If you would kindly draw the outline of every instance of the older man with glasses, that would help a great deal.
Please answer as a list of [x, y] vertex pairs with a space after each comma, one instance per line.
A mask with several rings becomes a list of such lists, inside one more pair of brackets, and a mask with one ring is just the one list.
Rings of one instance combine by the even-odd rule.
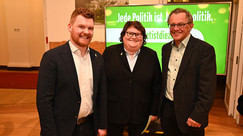
[[168, 18], [168, 24], [173, 41], [166, 44], [162, 47], [162, 92], [161, 123], [165, 136], [204, 136], [204, 129], [208, 124], [208, 115], [213, 103], [215, 87], [216, 87], [216, 67], [215, 52], [213, 46], [192, 36], [190, 32], [194, 25], [191, 13], [185, 9], [177, 8], [171, 12]]

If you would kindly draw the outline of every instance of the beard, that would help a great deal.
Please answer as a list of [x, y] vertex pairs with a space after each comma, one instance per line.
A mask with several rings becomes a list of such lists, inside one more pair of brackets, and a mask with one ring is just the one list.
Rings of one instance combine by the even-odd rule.
[[91, 41], [91, 37], [89, 36], [77, 36], [71, 35], [71, 39], [74, 43], [76, 45], [80, 47], [87, 47]]

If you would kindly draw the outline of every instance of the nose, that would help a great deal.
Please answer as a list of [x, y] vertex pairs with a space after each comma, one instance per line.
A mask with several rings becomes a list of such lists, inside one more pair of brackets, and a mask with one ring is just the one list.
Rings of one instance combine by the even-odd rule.
[[88, 33], [89, 32], [88, 28], [87, 28], [83, 29], [84, 34], [85, 33]]
[[180, 28], [178, 26], [177, 23], [174, 27], [174, 31], [176, 28], [176, 30]]

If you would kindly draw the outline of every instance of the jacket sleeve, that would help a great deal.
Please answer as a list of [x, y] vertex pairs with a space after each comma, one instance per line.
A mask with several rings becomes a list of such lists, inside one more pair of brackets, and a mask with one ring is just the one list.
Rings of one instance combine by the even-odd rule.
[[106, 78], [104, 65], [104, 61], [102, 56], [100, 56], [101, 68], [100, 78], [98, 82], [99, 82], [98, 93], [98, 118], [99, 116], [98, 125], [98, 129], [107, 129], [107, 123], [108, 125], [107, 120], [107, 93]]
[[157, 56], [157, 53], [155, 53], [154, 58], [154, 65], [155, 69], [154, 72], [154, 76], [152, 84], [152, 103], [150, 113], [151, 115], [158, 116], [160, 103], [161, 92], [162, 86], [161, 88], [162, 84], [162, 76], [160, 64]]
[[43, 56], [41, 62], [39, 72], [37, 87], [37, 108], [39, 115], [40, 122], [41, 128], [41, 135], [48, 136], [57, 136], [56, 126], [55, 121], [55, 119], [53, 111], [53, 101], [55, 94], [56, 74], [57, 76], [56, 70], [56, 66], [53, 60], [53, 56], [49, 53], [51, 52], [46, 52]]
[[197, 97], [197, 101], [196, 101], [194, 109], [191, 115], [190, 116], [192, 119], [200, 123], [206, 124], [205, 122], [205, 118], [202, 117], [208, 117], [208, 114], [213, 104], [214, 97], [214, 93], [216, 88], [216, 65], [215, 52], [213, 46], [203, 46], [202, 50], [202, 54], [200, 57], [200, 58], [199, 76], [198, 86], [199, 91]]

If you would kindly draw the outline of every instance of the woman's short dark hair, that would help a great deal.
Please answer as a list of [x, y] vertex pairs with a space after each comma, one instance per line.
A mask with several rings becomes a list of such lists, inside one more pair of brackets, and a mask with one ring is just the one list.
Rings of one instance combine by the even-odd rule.
[[147, 39], [146, 30], [145, 29], [139, 21], [128, 21], [124, 26], [122, 31], [120, 35], [120, 42], [123, 42], [123, 37], [124, 37], [126, 33], [128, 28], [133, 26], [134, 27], [139, 31], [141, 31], [141, 33], [143, 36], [143, 45], [147, 44], [146, 43], [146, 37]]

